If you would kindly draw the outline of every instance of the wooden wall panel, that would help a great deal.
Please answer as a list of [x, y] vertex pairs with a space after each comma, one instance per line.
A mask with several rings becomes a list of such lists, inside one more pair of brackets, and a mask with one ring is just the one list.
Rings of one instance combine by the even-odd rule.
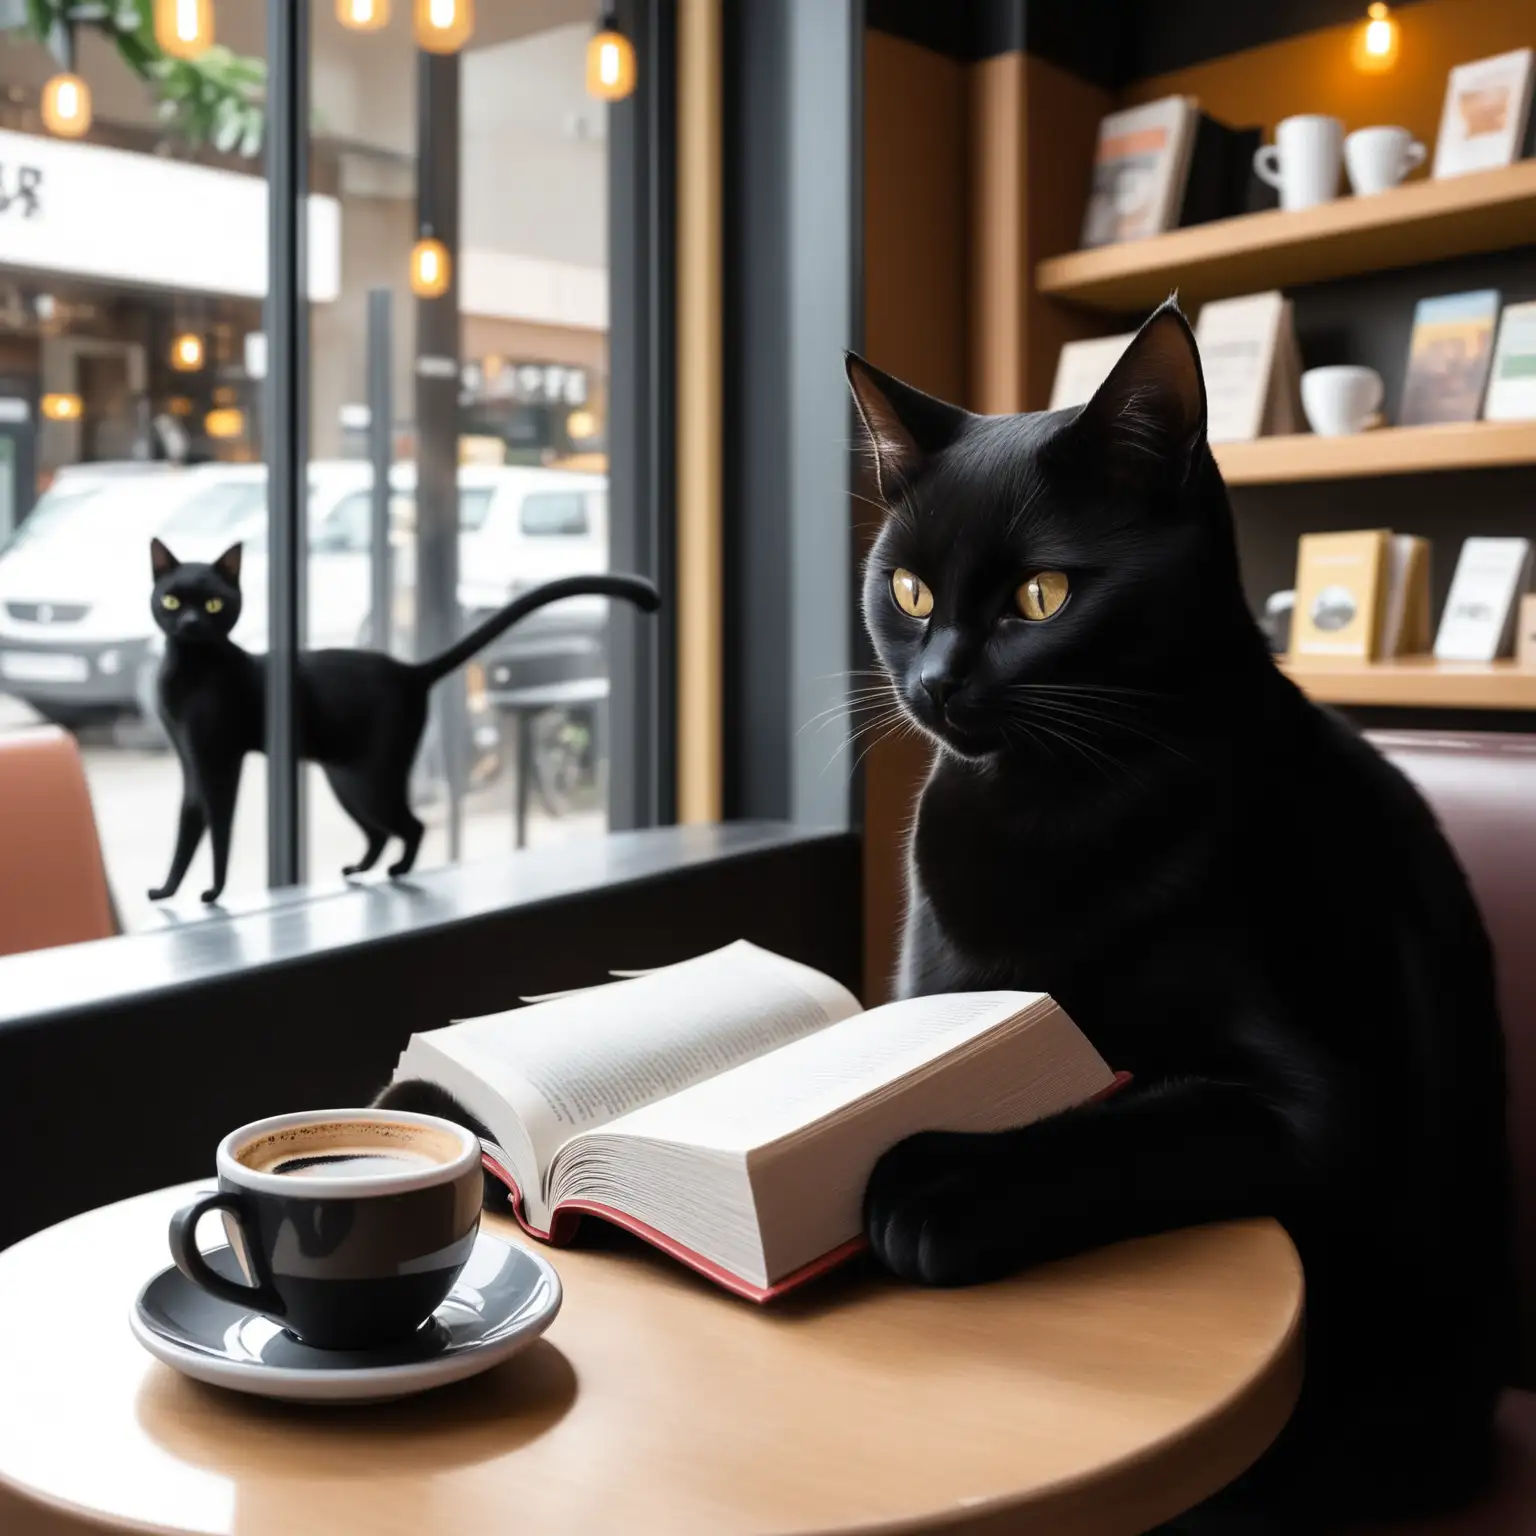
[[715, 822], [723, 812], [723, 484], [722, 59], [720, 0], [682, 0], [678, 7], [678, 148], [676, 213], [677, 351], [677, 810], [680, 823]]
[[1448, 70], [1454, 65], [1536, 43], [1536, 0], [1422, 0], [1417, 4], [1392, 12], [1400, 26], [1401, 47], [1396, 68], [1383, 75], [1363, 75], [1350, 62], [1350, 43], [1356, 25], [1328, 28], [1143, 80], [1122, 93], [1123, 104], [1136, 104], [1179, 92], [1195, 95], [1209, 114], [1235, 125], [1262, 125], [1268, 135], [1281, 118], [1300, 113], [1324, 113], [1341, 117], [1348, 131], [1373, 124], [1404, 125], [1432, 149], [1437, 134]]
[[969, 307], [971, 403], [979, 411], [997, 414], [1045, 408], [1062, 343], [1109, 332], [1105, 320], [1036, 295], [1029, 277], [1037, 260], [1076, 247], [1100, 118], [1112, 106], [1109, 93], [1042, 59], [1012, 51], [970, 66], [970, 214], [972, 230]]
[[[868, 31], [865, 38], [864, 271], [864, 352], [871, 362], [940, 397], [972, 405], [967, 380], [967, 167], [966, 66], [884, 33]], [[876, 744], [863, 761], [865, 1000], [872, 1004], [886, 999], [894, 968], [902, 916], [906, 840], [913, 805], [927, 768], [930, 749], [909, 733]], [[878, 526], [878, 514], [866, 501], [854, 500], [852, 512], [861, 561]], [[860, 494], [874, 494], [867, 476]], [[862, 750], [857, 742], [844, 755]]]

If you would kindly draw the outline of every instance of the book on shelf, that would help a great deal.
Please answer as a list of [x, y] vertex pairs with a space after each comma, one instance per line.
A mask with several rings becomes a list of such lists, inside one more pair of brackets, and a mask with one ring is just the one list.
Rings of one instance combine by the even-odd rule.
[[1463, 542], [1435, 640], [1434, 656], [1443, 661], [1490, 662], [1511, 652], [1515, 636], [1518, 603], [1530, 582], [1532, 545], [1529, 539], [1514, 537], [1469, 537]]
[[1296, 343], [1292, 304], [1278, 290], [1204, 304], [1194, 327], [1206, 385], [1209, 441], [1214, 442], [1247, 441], [1262, 435], [1288, 434], [1299, 430], [1299, 350]]
[[1484, 412], [1487, 420], [1536, 420], [1536, 301], [1505, 305], [1500, 320], [1497, 340], [1490, 369]]
[[1401, 426], [1476, 421], [1480, 416], [1492, 358], [1494, 334], [1501, 300], [1497, 290], [1479, 290], [1421, 300], [1416, 307], [1399, 419]]
[[1521, 158], [1532, 102], [1533, 48], [1527, 47], [1455, 67], [1450, 71], [1431, 175], [1438, 179], [1506, 166]]
[[1143, 238], [1170, 230], [1178, 220], [1189, 171], [1199, 105], [1191, 97], [1171, 96], [1148, 104], [1107, 115], [1101, 120], [1089, 196], [1081, 232], [1080, 246], [1088, 248]]
[[1198, 110], [1186, 186], [1177, 225], [1184, 228], [1275, 207], [1278, 203], [1278, 191], [1259, 179], [1254, 170], [1254, 156], [1263, 143], [1263, 129], [1257, 126], [1237, 128], [1220, 121]]
[[1105, 381], [1133, 338], [1134, 332], [1099, 338], [1069, 342], [1061, 348], [1048, 409], [1056, 411], [1086, 404]]
[[595, 1215], [626, 1228], [735, 1293], [762, 1302], [814, 1277], [861, 1249], [863, 1187], [881, 1153], [908, 1134], [929, 1129], [988, 1131], [1013, 1128], [1111, 1092], [1118, 1080], [1066, 1013], [1045, 994], [1005, 991], [923, 997], [863, 1010], [852, 994], [827, 975], [743, 941], [678, 965], [411, 1036], [393, 1080], [425, 1080], [445, 1090], [481, 1128], [486, 1168], [507, 1187], [513, 1214], [534, 1237], [570, 1242], [582, 1215]]
[[1423, 653], [1428, 650], [1430, 617], [1429, 546], [1425, 539], [1378, 529], [1304, 535], [1299, 541], [1294, 604], [1289, 640], [1290, 655], [1295, 659], [1336, 658], [1370, 661], [1386, 657]]
[[1429, 655], [1432, 643], [1430, 544], [1424, 537], [1392, 533], [1386, 550], [1387, 566], [1376, 653], [1378, 657]]
[[1517, 636], [1515, 652], [1518, 665], [1523, 668], [1536, 668], [1536, 596], [1527, 594], [1520, 598], [1517, 613]]

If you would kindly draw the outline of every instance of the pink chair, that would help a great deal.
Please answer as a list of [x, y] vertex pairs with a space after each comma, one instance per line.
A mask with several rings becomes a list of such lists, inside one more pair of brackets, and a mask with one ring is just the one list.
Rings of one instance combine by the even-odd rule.
[[119, 929], [107, 881], [90, 797], [76, 741], [58, 727], [44, 726], [0, 734], [0, 955], [110, 937]]

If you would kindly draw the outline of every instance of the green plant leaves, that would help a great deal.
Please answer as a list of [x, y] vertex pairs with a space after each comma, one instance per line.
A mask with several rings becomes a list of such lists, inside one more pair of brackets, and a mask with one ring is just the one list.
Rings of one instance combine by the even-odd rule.
[[111, 38], [126, 66], [154, 90], [160, 120], [175, 126], [191, 143], [211, 145], [215, 150], [251, 158], [260, 153], [264, 132], [264, 99], [267, 77], [265, 60], [237, 55], [217, 44], [192, 61], [166, 56], [155, 41], [151, 0], [26, 0], [26, 31], [47, 47], [64, 26], [92, 26]]

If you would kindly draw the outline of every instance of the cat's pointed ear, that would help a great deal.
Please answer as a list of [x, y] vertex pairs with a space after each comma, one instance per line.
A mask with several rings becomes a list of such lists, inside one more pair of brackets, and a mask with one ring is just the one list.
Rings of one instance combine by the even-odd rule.
[[1170, 298], [1148, 318], [1073, 426], [1074, 435], [1088, 443], [1117, 479], [1142, 487], [1184, 484], [1196, 465], [1206, 432], [1206, 395], [1196, 340], [1175, 299]]
[[151, 555], [153, 575], [156, 581], [178, 568], [180, 563], [166, 545], [157, 538], [151, 538]]
[[230, 585], [238, 586], [240, 578], [242, 554], [242, 544], [237, 542], [224, 552], [214, 563], [214, 568]]
[[877, 482], [881, 498], [888, 502], [919, 473], [926, 460], [956, 441], [969, 413], [924, 393], [871, 366], [856, 354], [846, 353], [845, 364], [849, 383], [874, 459]]

